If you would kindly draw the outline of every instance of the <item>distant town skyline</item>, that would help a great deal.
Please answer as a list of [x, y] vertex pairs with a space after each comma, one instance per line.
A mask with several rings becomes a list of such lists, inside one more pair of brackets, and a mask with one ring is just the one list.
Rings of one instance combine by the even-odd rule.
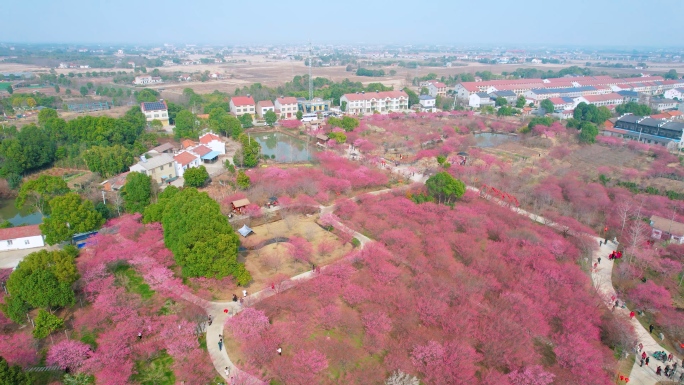
[[310, 41], [316, 44], [428, 44], [459, 45], [632, 47], [680, 47], [683, 28], [678, 16], [684, 13], [684, 0], [662, 0], [655, 4], [641, 0], [580, 0], [570, 3], [554, 0], [529, 0], [516, 2], [492, 0], [485, 3], [439, 0], [423, 5], [410, 1], [376, 2], [353, 0], [332, 4], [307, 0], [292, 2], [263, 1], [254, 3], [167, 0], [163, 2], [120, 0], [115, 3], [99, 0], [86, 2], [71, 0], [35, 0], [31, 2], [11, 2], [3, 5], [3, 13], [7, 16], [0, 25], [0, 40], [15, 43], [147, 44], [201, 44], [224, 45], [259, 44], [300, 44]]

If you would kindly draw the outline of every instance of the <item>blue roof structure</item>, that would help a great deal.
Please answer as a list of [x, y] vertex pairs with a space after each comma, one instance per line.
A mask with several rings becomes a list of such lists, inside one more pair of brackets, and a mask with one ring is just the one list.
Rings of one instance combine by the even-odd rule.
[[617, 92], [619, 95], [627, 97], [638, 97], [638, 93], [639, 92], [626, 90], [622, 90]]
[[201, 157], [202, 160], [210, 160], [215, 158], [219, 156], [221, 154], [217, 151], [212, 151], [208, 153]]
[[432, 100], [436, 98], [429, 95], [420, 95], [419, 98], [419, 100]]

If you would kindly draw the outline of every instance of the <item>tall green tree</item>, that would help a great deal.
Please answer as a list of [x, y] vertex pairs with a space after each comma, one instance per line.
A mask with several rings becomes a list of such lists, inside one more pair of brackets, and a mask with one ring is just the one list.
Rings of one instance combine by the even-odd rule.
[[242, 125], [242, 127], [246, 129], [249, 128], [253, 127], [253, 118], [251, 114], [250, 114], [247, 113], [240, 116], [239, 119]]
[[38, 114], [38, 121], [39, 125], [43, 126], [50, 119], [59, 117], [57, 111], [53, 109], [49, 108], [43, 108]]
[[151, 177], [145, 174], [137, 172], [130, 172], [126, 177], [126, 182], [121, 191], [121, 196], [124, 202], [124, 207], [127, 212], [134, 213], [132, 212], [144, 213], [145, 208], [150, 205], [152, 190], [152, 181]]
[[175, 122], [174, 135], [177, 140], [184, 138], [197, 138], [197, 128], [195, 124], [196, 120], [196, 116], [188, 110], [182, 110], [176, 115]]
[[298, 110], [296, 113], [296, 119], [298, 120], [302, 120], [303, 116], [303, 114], [301, 110]]
[[594, 143], [598, 134], [598, 129], [596, 125], [590, 122], [584, 122], [580, 124], [580, 129], [579, 138], [580, 142], [588, 144]]
[[419, 97], [415, 92], [408, 88], [404, 88], [403, 92], [406, 92], [409, 98], [408, 103], [409, 107], [410, 107], [421, 102], [420, 101]]
[[184, 187], [203, 187], [209, 178], [209, 175], [204, 165], [199, 167], [188, 168], [183, 174], [184, 182]]
[[88, 88], [85, 86], [81, 86], [79, 91], [82, 96], [86, 96], [88, 93]]
[[540, 103], [540, 107], [544, 109], [546, 112], [547, 113], [553, 113], [554, 111], [554, 107], [553, 102], [550, 101], [552, 100], [546, 99]]
[[453, 201], [461, 197], [465, 192], [466, 188], [463, 182], [455, 178], [448, 173], [444, 171], [431, 176], [426, 182], [426, 185], [429, 195], [437, 199], [441, 203], [449, 204]]
[[495, 106], [499, 107], [507, 105], [508, 103], [507, 99], [503, 97], [497, 97], [495, 100]]
[[51, 216], [44, 219], [44, 222], [39, 226], [47, 243], [51, 245], [64, 241], [70, 240], [74, 234], [92, 231], [101, 227], [104, 223], [104, 219], [99, 212], [96, 211], [92, 202], [88, 200], [84, 200], [76, 193], [69, 193], [64, 195], [53, 198], [50, 202]]
[[515, 107], [518, 108], [524, 108], [526, 100], [524, 96], [519, 96], [516, 101], [516, 103]]
[[94, 146], [84, 152], [82, 156], [90, 171], [96, 172], [101, 176], [105, 178], [119, 174], [125, 171], [136, 162], [132, 151], [120, 145], [112, 146]]
[[237, 175], [236, 180], [237, 185], [240, 189], [245, 190], [249, 188], [251, 184], [251, 180], [249, 176], [242, 170], [240, 170]]
[[62, 177], [42, 175], [35, 179], [25, 182], [20, 189], [15, 204], [17, 208], [21, 209], [28, 203], [32, 205], [36, 210], [45, 215], [50, 215], [49, 201], [55, 197], [66, 193], [70, 191], [69, 187]]
[[12, 86], [11, 85], [7, 87], [7, 92], [11, 95], [12, 95], [14, 91]]
[[248, 135], [243, 133], [237, 139], [241, 144], [241, 149], [238, 150], [234, 156], [233, 163], [238, 166], [245, 167], [255, 167], [258, 163], [259, 159], [259, 155], [261, 151], [261, 147], [259, 143], [255, 140], [251, 139]]
[[264, 115], [264, 119], [268, 126], [269, 125], [271, 127], [274, 125], [277, 120], [277, 116], [274, 111], [270, 110], [268, 110]]
[[42, 309], [41, 309], [35, 319], [35, 327], [33, 331], [33, 335], [35, 338], [42, 339], [48, 337], [52, 332], [64, 327], [64, 320]]
[[679, 77], [676, 70], [674, 69], [672, 69], [670, 70], [664, 74], [663, 73], [663, 78], [669, 80], [674, 80], [679, 78]]
[[0, 308], [9, 318], [18, 323], [25, 322], [26, 312], [33, 308], [57, 308], [74, 304], [75, 298], [72, 285], [79, 277], [75, 264], [74, 256], [63, 250], [50, 251], [43, 250], [29, 254], [9, 276], [6, 286], [9, 294], [4, 303]]
[[355, 118], [349, 116], [345, 116], [341, 119], [340, 126], [340, 127], [344, 129], [347, 133], [348, 132], [352, 131], [360, 125], [359, 120]]
[[237, 235], [228, 222], [226, 217], [221, 214], [220, 206], [205, 193], [199, 192], [194, 188], [186, 188], [179, 190], [173, 186], [166, 189], [159, 197], [158, 202], [148, 207], [144, 216], [145, 222], [161, 220], [164, 231], [165, 245], [173, 252], [175, 260], [182, 269], [183, 277], [212, 277], [219, 278], [231, 275], [235, 277], [238, 284], [245, 285], [251, 281], [251, 276], [242, 263], [237, 262], [237, 256], [239, 240]]
[[15, 385], [31, 385], [32, 383], [31, 378], [28, 373], [24, 372], [22, 368], [18, 365], [14, 365], [10, 366], [4, 358], [0, 356], [0, 384]]

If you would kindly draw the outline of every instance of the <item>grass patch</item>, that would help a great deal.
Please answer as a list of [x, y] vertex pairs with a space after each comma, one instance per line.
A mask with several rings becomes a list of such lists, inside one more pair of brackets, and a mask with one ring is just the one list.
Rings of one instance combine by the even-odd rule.
[[87, 330], [85, 330], [80, 333], [80, 341], [91, 346], [94, 351], [97, 347], [97, 334], [93, 331]]
[[139, 294], [144, 299], [150, 299], [155, 293], [144, 280], [141, 275], [136, 272], [132, 267], [127, 264], [117, 264], [113, 272], [116, 278], [117, 283], [126, 288], [128, 292]]
[[130, 378], [141, 385], [174, 385], [176, 380], [171, 367], [174, 359], [163, 350], [159, 355], [150, 360], [142, 361], [136, 361], [135, 368], [135, 374]]
[[203, 333], [198, 336], [198, 342], [200, 346], [200, 348], [206, 351], [207, 351], [207, 347], [206, 334], [203, 334]]
[[629, 376], [634, 365], [635, 359], [635, 354], [629, 354], [629, 357], [618, 360], [618, 362], [617, 369], [619, 374], [622, 375]]

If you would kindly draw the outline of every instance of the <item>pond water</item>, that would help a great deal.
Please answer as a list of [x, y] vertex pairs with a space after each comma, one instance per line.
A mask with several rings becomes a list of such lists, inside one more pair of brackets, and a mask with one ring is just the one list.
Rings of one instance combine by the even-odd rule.
[[315, 141], [308, 144], [304, 141], [281, 133], [272, 132], [274, 133], [260, 133], [252, 135], [252, 139], [257, 141], [261, 146], [261, 150], [262, 154], [270, 156], [275, 155], [275, 161], [283, 163], [305, 162], [311, 160], [313, 151], [315, 151]]
[[38, 212], [31, 212], [31, 207], [26, 206], [20, 210], [15, 207], [15, 199], [0, 199], [0, 222], [7, 220], [15, 226], [24, 225], [42, 224], [42, 215]]
[[496, 133], [485, 132], [474, 134], [476, 142], [476, 146], [485, 148], [490, 147], [494, 147], [509, 141], [518, 141], [519, 137], [514, 135], [502, 134]]

